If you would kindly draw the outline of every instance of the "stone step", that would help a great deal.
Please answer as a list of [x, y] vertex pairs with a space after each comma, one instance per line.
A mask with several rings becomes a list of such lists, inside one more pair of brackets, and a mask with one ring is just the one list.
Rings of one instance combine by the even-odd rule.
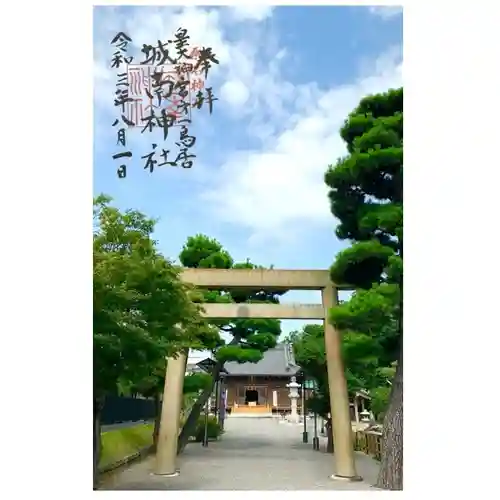
[[239, 418], [273, 418], [273, 417], [272, 413], [249, 413], [239, 412], [233, 413], [233, 411], [230, 415], [229, 413], [226, 418], [232, 418], [230, 419]]

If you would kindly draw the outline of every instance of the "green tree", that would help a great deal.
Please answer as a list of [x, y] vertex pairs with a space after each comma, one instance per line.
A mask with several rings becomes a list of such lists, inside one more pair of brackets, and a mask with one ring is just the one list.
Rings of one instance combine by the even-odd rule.
[[[387, 381], [387, 358], [392, 356], [385, 351], [395, 333], [394, 324], [392, 320], [391, 295], [386, 289], [386, 295], [379, 293], [378, 289], [357, 291], [350, 300], [339, 305], [335, 310], [335, 317], [339, 319], [337, 325], [342, 333], [342, 352], [349, 395], [353, 397], [357, 391], [377, 389]], [[305, 325], [301, 331], [292, 332], [287, 339], [293, 344], [296, 361], [308, 377], [315, 380], [318, 388], [308, 402], [309, 408], [325, 418], [330, 411], [330, 404], [324, 336], [324, 329], [322, 325]], [[330, 426], [328, 428], [328, 451], [333, 446]]]
[[[350, 114], [341, 130], [341, 136], [346, 143], [348, 154], [329, 167], [324, 179], [330, 190], [329, 194], [332, 214], [340, 221], [336, 231], [338, 238], [352, 241], [351, 247], [339, 253], [331, 269], [331, 274], [333, 281], [352, 285], [360, 289], [369, 289], [378, 284], [391, 283], [396, 285], [396, 296], [394, 303], [398, 334], [394, 342], [397, 366], [392, 386], [389, 408], [386, 412], [384, 421], [382, 461], [377, 486], [384, 489], [401, 490], [403, 482], [403, 364], [402, 347], [403, 330], [401, 318], [402, 314], [403, 254], [403, 89], [397, 89], [362, 99], [357, 108]], [[331, 319], [335, 324], [339, 319], [333, 311]]]
[[[159, 359], [156, 364], [150, 364], [148, 374], [139, 381], [129, 392], [140, 394], [146, 397], [154, 399], [155, 403], [155, 424], [153, 430], [153, 445], [156, 449], [159, 434], [162, 404], [161, 403], [164, 389], [166, 369], [166, 364], [164, 359]], [[186, 319], [182, 326], [187, 339], [190, 343], [191, 350], [212, 350], [222, 344], [221, 338], [217, 328], [209, 324], [203, 319], [196, 315]], [[199, 391], [207, 388], [211, 379], [208, 375], [201, 373], [189, 374], [184, 379], [183, 394], [198, 394]], [[186, 347], [183, 349], [185, 357], [186, 368], [190, 349]], [[190, 293], [190, 296], [196, 298], [194, 293]]]
[[165, 363], [165, 356], [180, 352], [197, 341], [191, 330], [182, 328], [183, 324], [192, 322], [194, 318], [199, 318], [199, 306], [193, 303], [189, 296], [190, 289], [179, 279], [179, 269], [158, 253], [151, 237], [155, 222], [136, 210], [121, 211], [111, 206], [109, 197], [102, 195], [94, 199], [94, 229], [93, 252], [94, 261], [93, 312], [94, 386], [94, 481], [97, 481], [97, 466], [101, 448], [100, 437], [100, 413], [106, 395], [118, 393], [142, 382], [152, 375], [150, 371]]
[[[212, 379], [211, 385], [201, 393], [187, 419], [179, 437], [178, 450], [182, 451], [194, 431], [203, 408], [213, 391], [215, 384], [226, 361], [249, 362], [256, 362], [262, 359], [264, 351], [275, 346], [281, 332], [280, 321], [268, 319], [244, 319], [212, 321], [213, 325], [230, 338], [229, 342], [212, 349], [217, 361], [211, 373]], [[219, 242], [204, 235], [189, 237], [180, 254], [180, 261], [185, 267], [200, 268], [218, 268], [222, 269], [239, 268], [253, 269], [258, 267], [248, 261], [244, 263], [235, 263], [230, 255]], [[200, 290], [200, 300], [204, 302], [233, 302], [237, 303], [256, 302], [278, 302], [278, 293], [261, 290], [232, 290], [228, 291], [212, 290]]]
[[371, 409], [377, 421], [384, 417], [384, 415], [388, 407], [391, 389], [391, 386], [382, 386], [374, 388], [370, 391], [371, 401]]
[[[396, 288], [392, 285], [381, 285], [368, 290], [360, 290], [354, 293], [351, 299], [340, 305], [329, 313], [342, 333], [342, 355], [345, 367], [348, 390], [350, 396], [362, 389], [370, 390], [381, 385], [386, 385], [387, 380], [391, 380], [394, 369], [391, 365], [392, 361], [397, 354], [394, 350], [394, 340], [397, 336], [397, 324], [394, 316], [393, 295], [390, 291]], [[322, 325], [305, 325], [301, 331], [292, 332], [286, 340], [293, 344], [296, 360], [309, 376], [315, 378], [326, 377], [326, 359], [324, 340], [324, 330]]]
[[305, 376], [309, 379], [313, 379], [316, 383], [316, 389], [313, 395], [307, 399], [307, 408], [321, 416], [327, 421], [327, 452], [333, 452], [333, 438], [331, 422], [328, 418], [328, 413], [330, 413], [330, 404], [325, 347], [324, 338], [324, 327], [321, 325], [311, 324], [304, 326], [301, 330], [291, 332], [284, 340], [293, 346], [295, 361], [301, 368]]
[[345, 365], [348, 388], [351, 394], [362, 389], [370, 390], [386, 384], [387, 376], [384, 371], [390, 368], [398, 353], [398, 341], [399, 335], [397, 317], [398, 310], [397, 305], [399, 294], [397, 285], [384, 283], [365, 290], [358, 290], [354, 292], [350, 300], [343, 303], [330, 311], [330, 319], [342, 333], [343, 343], [342, 351]]

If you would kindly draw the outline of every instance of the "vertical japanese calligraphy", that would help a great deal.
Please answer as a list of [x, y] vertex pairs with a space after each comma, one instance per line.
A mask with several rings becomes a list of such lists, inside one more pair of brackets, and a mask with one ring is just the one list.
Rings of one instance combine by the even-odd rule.
[[[152, 173], [156, 168], [164, 166], [191, 168], [196, 155], [190, 150], [196, 144], [196, 138], [189, 133], [189, 126], [192, 122], [192, 113], [205, 106], [211, 115], [213, 111], [213, 103], [219, 99], [214, 96], [212, 87], [206, 87], [206, 82], [210, 69], [219, 62], [211, 48], [194, 46], [189, 43], [190, 37], [186, 29], [180, 27], [169, 40], [163, 42], [159, 40], [152, 44], [143, 44], [140, 51], [143, 56], [143, 61], [134, 61], [133, 57], [128, 55], [128, 46], [133, 43], [131, 38], [123, 32], [117, 33], [111, 42], [115, 49], [111, 62], [111, 68], [116, 69], [117, 79], [114, 103], [118, 116], [112, 125], [117, 128], [117, 144], [124, 149], [111, 156], [115, 160], [121, 160], [117, 172], [119, 178], [125, 178], [127, 174], [127, 166], [125, 159], [132, 159], [132, 152], [126, 150], [126, 132], [130, 129], [138, 129], [142, 135], [146, 132], [155, 135], [151, 143], [151, 151], [141, 156], [144, 170]], [[168, 138], [174, 141], [170, 149], [159, 146], [160, 141], [166, 142]], [[178, 141], [169, 132], [174, 126], [178, 131]]]
[[[112, 56], [111, 67], [117, 69], [117, 82], [114, 103], [120, 112], [120, 117], [115, 120], [112, 127], [118, 127], [117, 134], [117, 145], [120, 145], [125, 150], [112, 155], [113, 160], [121, 159], [128, 159], [132, 158], [132, 151], [126, 151], [126, 128], [123, 126], [130, 126], [131, 122], [126, 116], [126, 107], [132, 100], [129, 94], [129, 87], [127, 71], [123, 72], [119, 71], [121, 66], [131, 64], [133, 57], [127, 56], [128, 44], [133, 41], [128, 35], [123, 32], [118, 32], [110, 43], [117, 49]], [[125, 178], [127, 174], [127, 164], [121, 162], [117, 170], [117, 174], [119, 178]]]

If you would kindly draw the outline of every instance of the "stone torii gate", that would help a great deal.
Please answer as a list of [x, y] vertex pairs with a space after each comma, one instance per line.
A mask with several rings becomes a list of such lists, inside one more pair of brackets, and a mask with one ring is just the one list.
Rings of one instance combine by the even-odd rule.
[[[338, 304], [338, 286], [331, 282], [328, 270], [199, 269], [185, 268], [182, 272], [182, 280], [201, 288], [220, 289], [255, 289], [283, 291], [294, 290], [320, 290], [322, 295], [322, 304], [203, 304], [205, 317], [214, 319], [227, 318], [324, 319], [325, 343], [332, 421], [334, 448], [334, 473], [331, 478], [352, 481], [362, 480], [356, 473], [347, 387], [341, 353], [341, 335], [328, 321], [328, 310]], [[157, 454], [156, 473], [163, 475], [177, 475], [176, 458], [180, 408], [185, 365], [185, 356], [168, 359]]]

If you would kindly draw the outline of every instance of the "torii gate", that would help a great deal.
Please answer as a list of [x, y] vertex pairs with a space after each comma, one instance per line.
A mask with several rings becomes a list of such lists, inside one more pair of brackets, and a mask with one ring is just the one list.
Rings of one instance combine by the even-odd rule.
[[[220, 289], [254, 289], [283, 291], [294, 290], [321, 290], [323, 304], [203, 304], [204, 316], [208, 318], [244, 318], [309, 319], [324, 319], [325, 345], [331, 408], [334, 449], [334, 473], [331, 478], [358, 482], [362, 478], [356, 474], [347, 388], [341, 352], [341, 336], [328, 320], [328, 310], [338, 305], [338, 290], [351, 288], [338, 286], [331, 282], [329, 270], [202, 269], [184, 268], [181, 275], [182, 280], [201, 288]], [[156, 473], [163, 475], [177, 475], [176, 462], [180, 410], [185, 364], [185, 356], [168, 359], [160, 431], [157, 453]]]

